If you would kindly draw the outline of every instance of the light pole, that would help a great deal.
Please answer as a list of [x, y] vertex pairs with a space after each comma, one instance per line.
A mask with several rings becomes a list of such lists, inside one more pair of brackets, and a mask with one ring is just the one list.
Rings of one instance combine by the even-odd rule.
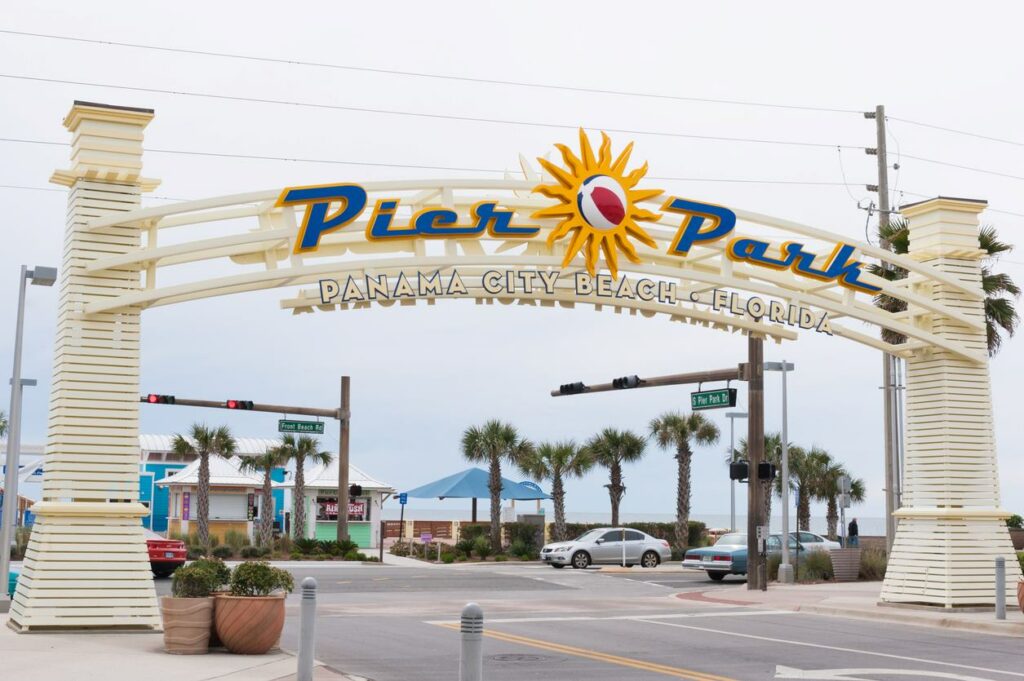
[[794, 579], [794, 571], [789, 559], [789, 478], [788, 445], [787, 374], [795, 368], [795, 364], [783, 362], [764, 362], [764, 371], [778, 371], [782, 373], [782, 419], [781, 452], [782, 524], [782, 556], [779, 568], [778, 580], [782, 583], [792, 583]]
[[[747, 412], [729, 412], [724, 415], [730, 420], [730, 462], [735, 461], [734, 424], [736, 418], [747, 418]], [[730, 531], [735, 532], [736, 528], [735, 486], [737, 481], [731, 479], [730, 500]]]
[[[38, 266], [31, 270], [23, 265], [20, 270], [19, 289], [10, 404], [8, 443], [5, 464], [4, 504], [0, 516], [0, 582], [5, 584], [9, 574], [12, 531], [17, 518], [18, 502], [18, 464], [20, 452], [20, 440], [22, 389], [25, 384], [32, 385], [35, 381], [24, 381], [21, 377], [21, 365], [26, 285], [27, 281], [35, 285], [52, 286], [56, 280], [57, 274], [56, 268]], [[4, 597], [0, 601], [5, 601], [8, 597], [5, 586], [3, 590]]]

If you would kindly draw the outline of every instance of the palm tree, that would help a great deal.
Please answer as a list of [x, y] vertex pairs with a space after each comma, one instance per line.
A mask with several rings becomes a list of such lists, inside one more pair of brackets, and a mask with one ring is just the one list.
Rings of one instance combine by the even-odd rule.
[[[994, 273], [993, 268], [999, 256], [1013, 250], [1013, 246], [999, 240], [997, 230], [989, 225], [981, 228], [979, 235], [980, 248], [987, 253], [982, 264], [982, 287], [986, 296], [985, 301], [986, 330], [988, 353], [993, 356], [1000, 349], [1005, 338], [1013, 336], [1020, 322], [1020, 318], [1016, 310], [1014, 299], [1020, 296], [1021, 290], [1006, 273]], [[898, 254], [906, 254], [909, 250], [909, 233], [907, 221], [895, 218], [886, 225], [878, 227], [878, 238], [891, 244], [893, 251]], [[906, 302], [881, 294], [875, 298], [875, 305], [890, 312], [900, 312], [906, 310]], [[908, 271], [897, 267], [886, 269], [876, 263], [869, 268], [872, 273], [888, 280], [904, 279]], [[887, 342], [897, 344], [905, 342], [905, 336], [883, 328], [882, 336]]]
[[172, 445], [174, 453], [184, 457], [190, 457], [199, 459], [196, 511], [198, 541], [204, 548], [209, 549], [209, 504], [210, 478], [209, 459], [211, 455], [228, 458], [235, 453], [236, 443], [227, 427], [208, 428], [203, 424], [192, 424], [188, 438], [176, 433]]
[[650, 426], [651, 435], [662, 449], [674, 448], [678, 467], [677, 488], [677, 512], [675, 528], [676, 546], [684, 550], [688, 545], [689, 528], [688, 530], [691, 501], [691, 473], [692, 453], [691, 442], [702, 447], [716, 444], [719, 437], [719, 428], [698, 411], [687, 415], [668, 412], [651, 421]]
[[566, 541], [565, 501], [564, 478], [581, 477], [593, 467], [594, 461], [586, 450], [577, 446], [572, 440], [554, 443], [541, 443], [534, 451], [517, 464], [525, 474], [539, 480], [550, 479], [555, 518], [553, 532], [555, 541]]
[[[263, 479], [258, 531], [258, 545], [262, 547], [272, 547], [273, 533], [274, 502], [272, 492], [272, 474], [274, 470], [286, 464], [289, 458], [289, 451], [283, 445], [267, 448], [264, 453], [251, 456], [242, 457], [239, 466], [239, 471], [256, 474], [262, 474]], [[339, 513], [344, 511], [339, 508]]]
[[301, 435], [297, 438], [291, 434], [285, 434], [279, 447], [286, 458], [295, 462], [292, 521], [294, 538], [301, 539], [306, 537], [304, 465], [308, 460], [315, 464], [326, 466], [334, 459], [331, 453], [319, 450], [319, 440], [307, 435]]
[[808, 451], [801, 447], [789, 447], [788, 451], [789, 477], [791, 490], [797, 495], [797, 530], [810, 532], [810, 504], [813, 499], [820, 498], [828, 468], [832, 462], [831, 458], [825, 450], [815, 446]]
[[514, 426], [497, 420], [489, 420], [481, 427], [472, 426], [463, 432], [461, 446], [464, 457], [471, 462], [489, 464], [490, 518], [490, 535], [492, 550], [496, 553], [501, 551], [500, 514], [502, 485], [500, 464], [504, 461], [517, 466], [533, 449], [530, 442], [520, 437]]
[[[838, 533], [838, 523], [839, 519], [838, 500], [840, 493], [840, 478], [849, 474], [843, 465], [832, 461], [822, 476], [822, 487], [820, 491], [820, 497], [825, 499], [827, 503], [826, 519], [827, 523], [827, 533], [829, 539], [836, 540]], [[865, 499], [865, 486], [863, 480], [851, 478], [850, 501], [860, 503]]]
[[595, 462], [609, 470], [609, 484], [605, 486], [609, 491], [611, 507], [611, 525], [619, 526], [619, 505], [626, 489], [622, 476], [622, 464], [636, 462], [643, 456], [646, 444], [645, 439], [628, 430], [620, 431], [611, 428], [607, 428], [587, 442], [585, 449]]
[[[782, 442], [781, 433], [766, 433], [764, 437], [763, 461], [774, 464], [777, 468], [781, 469], [781, 456]], [[763, 515], [766, 525], [770, 526], [771, 522], [772, 502], [773, 494], [781, 497], [781, 477], [776, 476], [772, 489], [762, 496], [763, 502]], [[736, 458], [749, 460], [747, 439], [740, 439], [739, 447], [735, 454]], [[750, 471], [751, 479], [756, 480], [756, 471]], [[734, 457], [727, 457], [726, 462], [731, 463]]]

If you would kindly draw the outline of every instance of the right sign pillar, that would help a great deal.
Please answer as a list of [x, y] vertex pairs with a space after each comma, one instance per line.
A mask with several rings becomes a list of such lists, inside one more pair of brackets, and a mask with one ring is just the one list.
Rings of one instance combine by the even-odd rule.
[[[1007, 593], [1014, 593], [1021, 573], [1006, 524], [1009, 513], [1001, 509], [988, 362], [965, 359], [946, 350], [931, 348], [916, 351], [907, 361], [906, 410], [906, 434], [902, 506], [895, 514], [898, 526], [881, 594], [883, 603], [916, 603], [947, 608], [993, 606], [995, 599], [995, 557], [1006, 558]], [[984, 252], [979, 245], [979, 213], [987, 207], [984, 201], [938, 197], [904, 207], [901, 211], [909, 226], [909, 256], [950, 275], [980, 292]], [[980, 358], [987, 357], [987, 338], [982, 323], [978, 329], [910, 307], [912, 322], [974, 350]], [[984, 299], [935, 282], [909, 283], [921, 293], [984, 323]]]

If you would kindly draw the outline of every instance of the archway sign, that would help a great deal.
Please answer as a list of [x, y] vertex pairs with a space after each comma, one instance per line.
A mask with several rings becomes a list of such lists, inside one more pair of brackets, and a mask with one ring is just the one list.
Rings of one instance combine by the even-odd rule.
[[[280, 306], [295, 313], [432, 303], [443, 298], [565, 309], [577, 306], [678, 321], [782, 342], [805, 332], [839, 337], [906, 358], [908, 367], [905, 489], [895, 543], [882, 593], [883, 601], [952, 607], [994, 603], [993, 558], [1005, 555], [1010, 588], [1020, 576], [999, 502], [980, 272], [978, 217], [985, 202], [938, 197], [903, 209], [910, 226], [910, 256], [900, 256], [811, 226], [665, 193], [646, 177], [646, 165], [631, 158], [631, 145], [613, 147], [608, 137], [580, 134], [550, 159], [520, 160], [521, 169], [501, 179], [387, 181], [281, 188], [140, 209], [140, 196], [159, 182], [142, 176], [143, 130], [154, 115], [150, 110], [76, 102], [63, 123], [72, 134], [72, 168], [56, 172], [51, 180], [70, 189], [43, 494], [9, 621], [20, 630], [60, 627], [160, 627], [160, 620], [139, 517], [146, 512], [137, 499], [140, 313], [151, 307], [271, 288], [289, 288]], [[890, 282], [868, 273], [865, 258], [908, 270], [906, 279]], [[887, 313], [871, 303], [879, 293], [907, 302], [906, 312]], [[879, 337], [882, 327], [905, 335], [908, 342], [892, 346]]]

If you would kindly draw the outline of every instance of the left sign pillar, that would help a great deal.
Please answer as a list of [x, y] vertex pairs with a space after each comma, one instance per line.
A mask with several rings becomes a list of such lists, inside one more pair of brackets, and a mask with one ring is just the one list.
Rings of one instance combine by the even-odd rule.
[[138, 438], [140, 317], [138, 308], [86, 316], [83, 311], [89, 302], [142, 289], [137, 265], [96, 271], [89, 266], [98, 259], [128, 253], [140, 247], [143, 226], [137, 224], [90, 229], [90, 221], [139, 208], [142, 193], [156, 188], [158, 181], [141, 178], [143, 133], [154, 111], [76, 101], [63, 123], [72, 134], [72, 169], [56, 171], [50, 180], [69, 189], [46, 451], [44, 464], [42, 500], [31, 508], [37, 517], [10, 612], [10, 627], [20, 631], [67, 629], [127, 629], [160, 630], [161, 622], [141, 519], [148, 511], [139, 501], [139, 442]]

